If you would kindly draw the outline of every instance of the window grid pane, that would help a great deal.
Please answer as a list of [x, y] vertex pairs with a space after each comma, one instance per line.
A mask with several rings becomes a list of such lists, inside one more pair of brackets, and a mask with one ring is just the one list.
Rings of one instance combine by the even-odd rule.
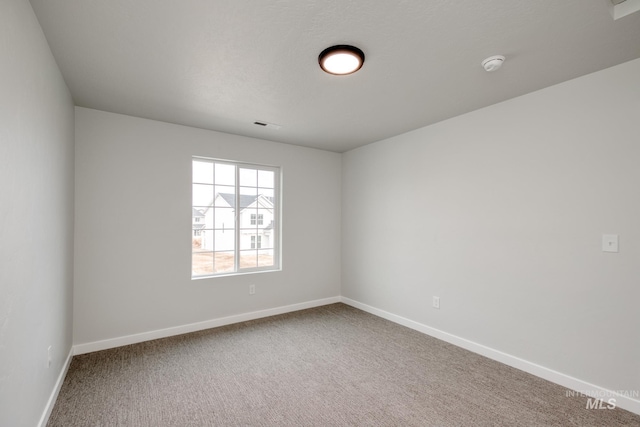
[[253, 250], [246, 251], [240, 251], [240, 269], [256, 268], [258, 266], [258, 262], [257, 251]]
[[200, 161], [193, 161], [193, 183], [198, 183], [213, 184], [213, 173], [214, 167], [213, 163]]
[[271, 266], [275, 265], [274, 264], [274, 254], [273, 249], [269, 249], [271, 250], [259, 250], [258, 253], [258, 265], [262, 267]]
[[274, 187], [274, 177], [275, 175], [273, 171], [259, 170], [258, 173], [258, 188], [273, 189]]
[[215, 273], [235, 272], [235, 253], [228, 251], [226, 252], [214, 252], [214, 259]]
[[214, 273], [213, 252], [194, 252], [192, 256], [192, 275], [197, 276], [210, 275]]

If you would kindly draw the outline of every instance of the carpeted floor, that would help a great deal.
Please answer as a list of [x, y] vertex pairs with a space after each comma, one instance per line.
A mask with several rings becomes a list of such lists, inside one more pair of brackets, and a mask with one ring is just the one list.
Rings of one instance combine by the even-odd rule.
[[523, 372], [345, 305], [336, 304], [288, 314], [74, 357], [47, 426], [180, 426], [559, 426], [640, 426], [640, 417], [622, 409], [586, 409], [587, 398], [567, 397], [564, 388]]

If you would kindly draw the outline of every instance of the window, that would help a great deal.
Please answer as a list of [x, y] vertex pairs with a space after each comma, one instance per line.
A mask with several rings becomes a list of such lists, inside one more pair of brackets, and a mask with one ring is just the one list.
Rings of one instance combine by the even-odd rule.
[[251, 225], [263, 225], [263, 214], [251, 214]]
[[232, 162], [198, 157], [193, 157], [192, 162], [192, 225], [192, 278], [208, 277], [217, 275], [261, 271], [278, 270], [280, 266], [279, 253], [279, 198], [280, 170], [276, 167]]
[[252, 235], [251, 238], [251, 248], [254, 249], [261, 249], [261, 240], [262, 236], [258, 235], [259, 236]]

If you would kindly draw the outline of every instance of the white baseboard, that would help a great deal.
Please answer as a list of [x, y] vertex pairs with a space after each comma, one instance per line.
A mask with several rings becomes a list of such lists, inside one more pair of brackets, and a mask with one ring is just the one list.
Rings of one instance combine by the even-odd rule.
[[59, 375], [49, 399], [48, 400], [42, 415], [38, 424], [38, 427], [45, 427], [48, 421], [62, 386], [67, 373], [70, 366], [73, 355], [73, 348], [71, 348], [59, 374]]
[[142, 342], [162, 338], [208, 329], [262, 318], [306, 309], [340, 302], [341, 298], [337, 296], [312, 301], [241, 314], [189, 324], [120, 337], [104, 340], [79, 344], [75, 344], [73, 348], [73, 354], [78, 355]]
[[567, 388], [573, 391], [577, 391], [588, 396], [604, 400], [605, 406], [610, 398], [614, 398], [616, 406], [640, 415], [640, 400], [635, 399], [590, 383], [581, 380], [508, 354], [477, 343], [428, 326], [394, 314], [376, 308], [345, 297], [341, 297], [341, 302], [390, 321], [410, 328], [481, 355], [544, 379]]

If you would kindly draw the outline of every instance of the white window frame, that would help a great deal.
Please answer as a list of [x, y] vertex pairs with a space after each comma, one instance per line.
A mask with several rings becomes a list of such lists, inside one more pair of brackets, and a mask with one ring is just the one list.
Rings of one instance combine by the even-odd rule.
[[[234, 226], [233, 230], [235, 234], [234, 263], [234, 271], [230, 271], [208, 274], [194, 275], [192, 270], [191, 279], [199, 279], [261, 272], [276, 271], [281, 271], [281, 184], [282, 176], [280, 167], [274, 166], [226, 160], [196, 156], [192, 156], [192, 169], [194, 161], [206, 162], [230, 165], [235, 167], [235, 204], [234, 208], [235, 214]], [[274, 200], [273, 209], [273, 229], [272, 233], [273, 249], [273, 265], [240, 268], [240, 254], [243, 250], [240, 249], [240, 243], [241, 235], [243, 230], [240, 223], [241, 218], [240, 213], [240, 168], [245, 169], [252, 169], [270, 171], [274, 173], [273, 195]], [[263, 251], [270, 249], [252, 248], [247, 250]], [[191, 185], [193, 190], [193, 184], [203, 184], [194, 181], [192, 173]], [[260, 246], [262, 246], [262, 239], [260, 239]], [[258, 182], [258, 190], [260, 189]]]

